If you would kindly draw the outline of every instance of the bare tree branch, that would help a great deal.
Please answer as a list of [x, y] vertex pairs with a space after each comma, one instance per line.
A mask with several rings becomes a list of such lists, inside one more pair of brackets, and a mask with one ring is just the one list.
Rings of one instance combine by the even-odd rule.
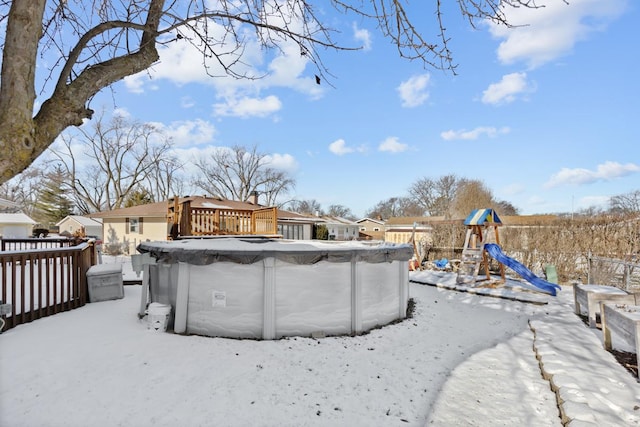
[[[170, 141], [151, 125], [131, 122], [121, 117], [117, 117], [106, 123], [101, 116], [91, 128], [80, 128], [77, 136], [63, 135], [62, 140], [64, 149], [52, 151], [67, 173], [68, 186], [72, 189], [76, 204], [86, 213], [121, 208], [129, 196], [134, 192], [143, 189], [153, 194], [145, 185], [153, 177], [159, 176], [159, 169], [165, 166], [164, 160], [171, 145]], [[77, 146], [85, 147], [82, 159], [90, 164], [80, 169], [77, 164]]]
[[[316, 12], [315, 6], [326, 8], [327, 2], [307, 0], [221, 0], [216, 2], [164, 0], [139, 0], [128, 2], [105, 0], [88, 2], [33, 0], [14, 1], [0, 0], [0, 22], [6, 22], [6, 30], [0, 42], [3, 47], [0, 93], [0, 184], [15, 176], [36, 160], [67, 127], [80, 125], [92, 117], [91, 100], [101, 90], [124, 78], [148, 69], [159, 59], [158, 46], [184, 38], [201, 52], [203, 68], [210, 74], [252, 79], [261, 78], [263, 74], [254, 70], [248, 71], [244, 56], [247, 42], [255, 40], [266, 50], [282, 52], [289, 43], [297, 45], [302, 56], [316, 67], [315, 76], [320, 81], [330, 74], [317, 49], [350, 50], [358, 47], [338, 44], [333, 37], [337, 32], [324, 21], [325, 15]], [[434, 4], [435, 18], [424, 28], [418, 28], [415, 22], [423, 22], [423, 17], [412, 14], [409, 0], [332, 0], [329, 4], [339, 11], [371, 21], [395, 44], [401, 57], [422, 62], [424, 66], [456, 72], [440, 0]], [[457, 0], [462, 15], [473, 25], [480, 19], [508, 26], [506, 9], [517, 7], [538, 8], [535, 0]], [[35, 71], [39, 55], [49, 65], [49, 73], [40, 92], [45, 98], [37, 114], [33, 116], [36, 93]], [[434, 32], [428, 27], [435, 27], [437, 36], [433, 42], [423, 35]], [[47, 85], [55, 81], [53, 88]]]
[[195, 163], [200, 172], [199, 176], [195, 181], [195, 185], [210, 195], [226, 199], [247, 201], [254, 191], [261, 195], [266, 195], [266, 201], [273, 203], [281, 196], [287, 194], [295, 185], [294, 180], [285, 173], [268, 165], [267, 160], [268, 155], [258, 152], [256, 145], [250, 149], [240, 146], [235, 146], [230, 149], [219, 149], [207, 158], [199, 158]]

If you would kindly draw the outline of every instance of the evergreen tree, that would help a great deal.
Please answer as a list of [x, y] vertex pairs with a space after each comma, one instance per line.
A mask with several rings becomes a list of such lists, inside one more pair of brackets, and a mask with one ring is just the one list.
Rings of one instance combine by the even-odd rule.
[[64, 173], [60, 167], [56, 166], [53, 171], [48, 173], [43, 181], [43, 186], [38, 192], [37, 200], [35, 204], [35, 209], [34, 216], [37, 221], [46, 228], [50, 228], [66, 217], [74, 213], [74, 205], [67, 197], [67, 191], [64, 185]]
[[130, 193], [125, 201], [124, 206], [126, 208], [141, 205], [147, 204], [155, 202], [154, 198], [150, 191], [144, 188], [138, 188]]

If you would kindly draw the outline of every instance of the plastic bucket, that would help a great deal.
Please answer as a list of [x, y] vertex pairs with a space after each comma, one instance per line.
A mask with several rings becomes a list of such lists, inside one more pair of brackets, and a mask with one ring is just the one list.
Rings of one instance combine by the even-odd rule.
[[152, 303], [148, 305], [147, 314], [147, 321], [148, 323], [147, 328], [152, 331], [161, 332], [166, 332], [169, 319], [169, 316], [171, 312], [171, 306], [166, 304], [156, 303]]

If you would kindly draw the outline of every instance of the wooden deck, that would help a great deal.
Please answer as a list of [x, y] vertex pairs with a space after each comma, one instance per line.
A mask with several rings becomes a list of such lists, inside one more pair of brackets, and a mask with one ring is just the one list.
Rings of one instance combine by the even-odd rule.
[[180, 202], [176, 199], [169, 202], [167, 216], [170, 227], [167, 239], [174, 240], [183, 237], [195, 237], [225, 235], [264, 235], [277, 236], [277, 207], [262, 207], [251, 210], [247, 209], [231, 209], [200, 207], [193, 207], [190, 200]]

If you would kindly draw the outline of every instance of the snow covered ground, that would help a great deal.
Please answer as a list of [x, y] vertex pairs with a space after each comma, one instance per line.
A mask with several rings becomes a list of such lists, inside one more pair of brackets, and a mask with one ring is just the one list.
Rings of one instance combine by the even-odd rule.
[[[59, 426], [383, 426], [562, 426], [562, 418], [572, 426], [640, 426], [640, 383], [603, 348], [599, 330], [589, 329], [573, 312], [572, 290], [566, 287], [557, 297], [545, 296], [547, 304], [529, 303], [450, 290], [411, 282], [410, 293], [417, 306], [412, 318], [356, 337], [291, 338], [274, 341], [234, 340], [151, 332], [137, 316], [140, 300], [140, 286], [125, 286], [125, 299], [88, 304], [82, 308], [16, 327], [0, 335], [0, 425], [20, 427]], [[410, 278], [419, 280], [422, 272], [414, 272]]]

